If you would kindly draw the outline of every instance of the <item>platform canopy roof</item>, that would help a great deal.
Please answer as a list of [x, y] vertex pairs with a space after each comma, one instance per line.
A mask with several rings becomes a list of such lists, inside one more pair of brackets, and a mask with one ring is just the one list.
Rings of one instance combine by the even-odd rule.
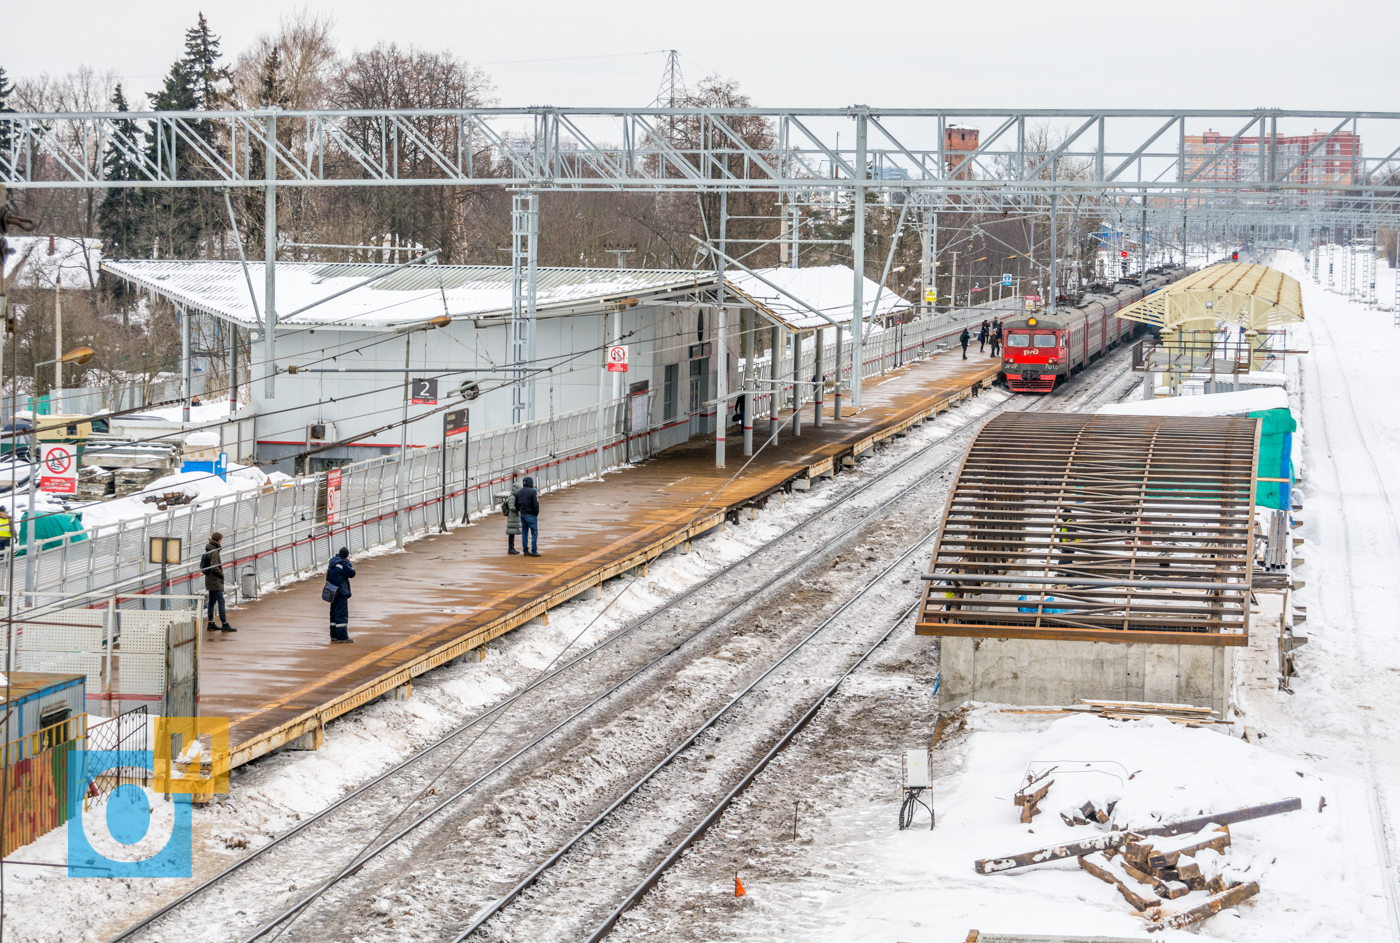
[[1247, 640], [1253, 572], [1253, 537], [1259, 419], [1092, 415], [1036, 412], [997, 415], [976, 436], [953, 485], [932, 558], [917, 633], [927, 635], [1243, 646]]
[[[455, 318], [486, 319], [510, 316], [512, 305], [512, 271], [511, 266], [423, 265], [404, 268], [390, 264], [279, 262], [276, 266], [276, 305], [281, 325], [303, 327], [321, 325], [381, 330], [423, 322], [446, 313]], [[259, 327], [265, 299], [262, 263], [250, 265], [247, 274], [239, 260], [105, 260], [101, 269], [181, 306], [253, 328]], [[683, 298], [686, 293], [712, 289], [716, 280], [713, 271], [550, 267], [537, 269], [536, 311], [541, 315], [605, 311], [613, 301], [628, 298], [658, 301]], [[353, 287], [377, 276], [384, 276], [367, 284]]]
[[[726, 288], [790, 331], [800, 333], [850, 322], [852, 318], [853, 270], [843, 265], [802, 268], [769, 268], [750, 271], [729, 269], [725, 274]], [[863, 291], [863, 309], [866, 320], [877, 320], [909, 307], [910, 303], [887, 287], [882, 293], [877, 282], [865, 277]]]
[[1163, 329], [1214, 330], [1217, 322], [1221, 321], [1254, 330], [1272, 329], [1303, 320], [1304, 316], [1300, 286], [1297, 280], [1278, 270], [1263, 265], [1242, 263], [1228, 263], [1204, 268], [1154, 293], [1119, 312], [1118, 317], [1141, 322]]

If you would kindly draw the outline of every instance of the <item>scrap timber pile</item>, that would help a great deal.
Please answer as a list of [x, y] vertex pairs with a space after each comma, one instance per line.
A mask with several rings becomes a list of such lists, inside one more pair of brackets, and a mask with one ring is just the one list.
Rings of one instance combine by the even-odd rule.
[[[1230, 864], [1230, 825], [1300, 809], [1301, 799], [1291, 798], [1277, 802], [1138, 828], [1118, 828], [1113, 818], [1115, 803], [1091, 801], [1060, 813], [1067, 825], [1094, 824], [1110, 830], [1089, 838], [1006, 857], [975, 861], [976, 872], [989, 874], [1076, 857], [1082, 870], [1115, 887], [1131, 906], [1146, 918], [1148, 931], [1187, 927], [1258, 894], [1258, 882], [1231, 882], [1227, 876]], [[1015, 803], [1021, 810], [1021, 822], [1030, 822], [1052, 786], [1052, 769], [1031, 777], [1016, 794]]]

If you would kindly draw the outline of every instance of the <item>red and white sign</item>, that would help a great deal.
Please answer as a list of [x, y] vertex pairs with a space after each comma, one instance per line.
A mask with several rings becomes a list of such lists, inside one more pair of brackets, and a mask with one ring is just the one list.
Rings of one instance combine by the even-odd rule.
[[607, 372], [628, 372], [628, 345], [616, 345], [607, 348]]
[[57, 494], [77, 494], [78, 460], [75, 446], [67, 443], [56, 443], [41, 446], [40, 485], [41, 490]]
[[342, 472], [338, 469], [334, 469], [327, 473], [326, 521], [327, 527], [333, 527], [338, 523], [339, 509], [341, 501], [341, 484]]
[[1027, 295], [1025, 298], [1025, 310], [1034, 310], [1036, 306], [1040, 304], [1042, 299], [1037, 295]]

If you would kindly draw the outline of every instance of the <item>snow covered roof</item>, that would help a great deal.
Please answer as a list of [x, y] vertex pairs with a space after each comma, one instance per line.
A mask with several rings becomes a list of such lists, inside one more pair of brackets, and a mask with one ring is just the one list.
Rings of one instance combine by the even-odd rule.
[[1102, 415], [1205, 417], [1243, 416], [1251, 412], [1289, 407], [1288, 395], [1281, 386], [1268, 386], [1254, 389], [1203, 395], [1170, 397], [1148, 401], [1127, 402], [1102, 406], [1096, 411]]
[[[756, 274], [730, 270], [725, 273], [726, 286], [745, 300], [780, 322], [790, 331], [807, 331], [829, 326], [833, 322], [847, 324], [852, 318], [853, 269], [843, 265], [805, 268], [773, 268], [756, 270]], [[888, 315], [897, 310], [909, 307], [910, 303], [886, 286], [882, 293], [878, 282], [864, 278], [863, 308], [866, 319]], [[879, 309], [875, 309], [877, 293], [879, 297]]]
[[[396, 266], [389, 264], [278, 262], [276, 268], [276, 305], [282, 325], [336, 324], [375, 330], [426, 321], [443, 314], [476, 319], [508, 315], [511, 309], [512, 269], [508, 266], [420, 265], [390, 273]], [[251, 327], [260, 326], [241, 262], [219, 260], [107, 260], [102, 269], [182, 306]], [[541, 312], [598, 308], [611, 299], [665, 296], [714, 286], [714, 273], [701, 271], [588, 268], [539, 268], [537, 275], [537, 310]], [[264, 288], [262, 263], [249, 264], [258, 312], [264, 309]], [[295, 312], [378, 275], [385, 276], [300, 313]]]
[[1212, 330], [1218, 320], [1257, 330], [1271, 329], [1304, 320], [1301, 289], [1297, 280], [1279, 270], [1258, 264], [1228, 263], [1206, 267], [1152, 294], [1119, 312], [1118, 317], [1142, 322], [1166, 329], [1174, 328]]
[[101, 240], [93, 239], [46, 236], [9, 236], [5, 239], [8, 250], [4, 260], [4, 276], [8, 284], [14, 278], [14, 284], [26, 287], [51, 288], [61, 277], [64, 288], [89, 289], [95, 286], [102, 260]]

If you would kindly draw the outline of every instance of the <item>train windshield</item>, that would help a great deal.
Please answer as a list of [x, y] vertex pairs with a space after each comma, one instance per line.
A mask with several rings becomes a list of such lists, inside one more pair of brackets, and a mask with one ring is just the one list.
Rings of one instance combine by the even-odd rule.
[[1046, 347], [1058, 347], [1056, 335], [1052, 333], [1046, 333], [1044, 334], [1035, 334], [1033, 338], [1033, 342], [1032, 346], [1039, 348]]
[[1024, 348], [1029, 346], [1030, 337], [1026, 334], [1011, 333], [1006, 336], [1005, 343], [1006, 347], [1011, 348]]

